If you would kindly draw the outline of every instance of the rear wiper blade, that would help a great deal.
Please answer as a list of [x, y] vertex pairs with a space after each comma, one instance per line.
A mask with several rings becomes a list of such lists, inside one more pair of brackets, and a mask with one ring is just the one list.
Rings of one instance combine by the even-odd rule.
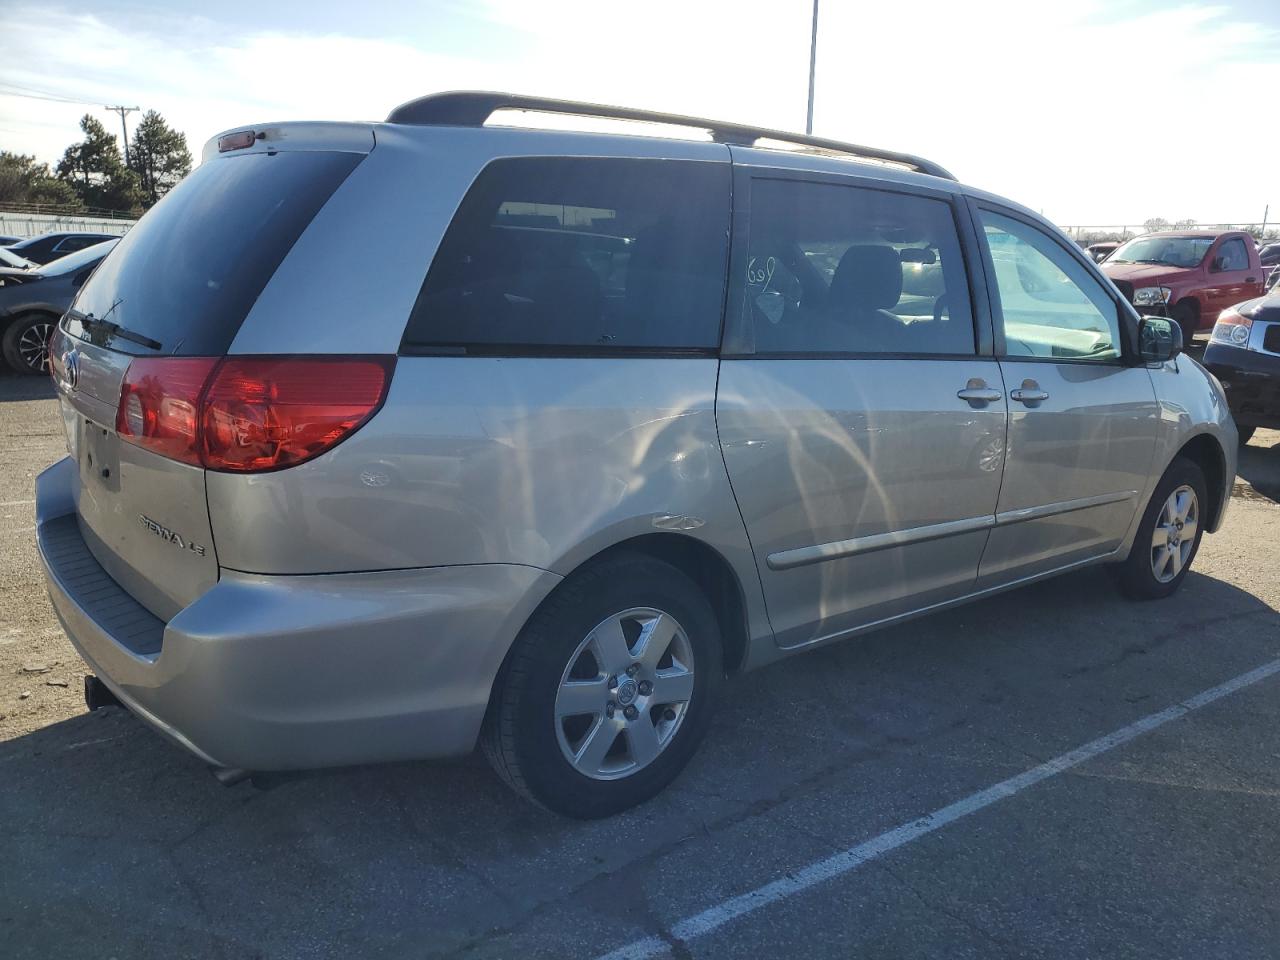
[[160, 342], [139, 333], [131, 331], [112, 321], [96, 318], [91, 313], [77, 317], [81, 324], [92, 333], [104, 333], [111, 337], [116, 337], [159, 351], [164, 347]]

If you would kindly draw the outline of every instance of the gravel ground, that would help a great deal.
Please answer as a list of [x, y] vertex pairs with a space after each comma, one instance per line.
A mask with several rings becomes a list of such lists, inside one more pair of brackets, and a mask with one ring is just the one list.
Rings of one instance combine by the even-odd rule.
[[196, 761], [117, 708], [86, 714], [80, 688], [84, 670], [48, 607], [32, 541], [32, 481], [64, 448], [46, 383], [0, 376], [0, 809], [0, 934], [8, 957], [595, 957], [632, 942], [651, 945], [639, 955], [790, 957], [1275, 957], [1280, 938], [1275, 892], [1280, 881], [1280, 672], [1162, 722], [1161, 726], [823, 881], [765, 901], [726, 923], [688, 922], [732, 898], [800, 876], [809, 864], [882, 839], [891, 831], [1179, 703], [1280, 658], [1280, 432], [1261, 431], [1243, 453], [1225, 530], [1207, 539], [1182, 592], [1161, 604], [1126, 604], [1101, 570], [1088, 570], [780, 663], [731, 683], [708, 740], [686, 774], [657, 800], [612, 820], [582, 825], [543, 814], [510, 795], [480, 761], [343, 769], [258, 787], [221, 787]]

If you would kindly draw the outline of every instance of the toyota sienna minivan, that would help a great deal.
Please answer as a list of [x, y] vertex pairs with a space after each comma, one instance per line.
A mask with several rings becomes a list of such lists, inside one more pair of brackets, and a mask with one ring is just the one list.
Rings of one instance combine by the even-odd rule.
[[[1182, 584], [1204, 533], [1221, 525], [1235, 467], [1236, 431], [1218, 383], [1187, 355], [1169, 319], [1139, 316], [1078, 246], [1032, 211], [960, 183], [922, 157], [712, 121], [499, 94], [447, 93], [405, 103], [381, 123], [283, 123], [234, 130], [210, 141], [200, 165], [130, 231], [85, 284], [55, 334], [52, 363], [69, 455], [38, 477], [37, 538], [56, 612], [95, 677], [85, 684], [90, 707], [114, 699], [227, 776], [467, 753], [481, 743], [501, 777], [526, 797], [571, 817], [603, 817], [654, 796], [690, 761], [727, 677], [792, 654], [1090, 564], [1109, 564], [1130, 597], [1165, 598]], [[531, 129], [537, 114], [568, 114], [689, 127], [690, 139]], [[522, 126], [499, 125], [513, 108], [527, 112]]]

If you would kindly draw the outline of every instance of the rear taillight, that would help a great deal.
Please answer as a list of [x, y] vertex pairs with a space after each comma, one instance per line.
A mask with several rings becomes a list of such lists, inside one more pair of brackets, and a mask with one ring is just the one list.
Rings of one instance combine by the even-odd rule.
[[116, 429], [122, 438], [167, 457], [218, 471], [259, 472], [300, 464], [334, 446], [372, 417], [384, 400], [394, 366], [394, 357], [329, 358], [325, 357], [232, 357], [228, 358], [140, 358], [131, 362], [122, 386]]
[[199, 411], [202, 392], [218, 362], [216, 358], [138, 358], [131, 362], [123, 380], [116, 420], [116, 430], [121, 437], [165, 457], [196, 465], [201, 463], [199, 449]]

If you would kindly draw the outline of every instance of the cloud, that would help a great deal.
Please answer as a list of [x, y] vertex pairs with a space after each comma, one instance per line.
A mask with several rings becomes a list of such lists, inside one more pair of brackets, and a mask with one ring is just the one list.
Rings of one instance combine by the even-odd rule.
[[[1219, 5], [1084, 0], [1054, 4], [1007, 0], [964, 4], [927, 0], [892, 5], [824, 0], [821, 15], [816, 116], [817, 133], [929, 155], [970, 182], [1022, 200], [1060, 221], [1120, 221], [1151, 216], [1258, 217], [1274, 182], [1264, 158], [1280, 155], [1280, 128], [1267, 122], [1266, 92], [1280, 86], [1280, 35]], [[502, 89], [640, 106], [801, 130], [804, 121], [809, 43], [808, 4], [651, 0], [643, 5], [557, 0], [489, 0], [467, 14], [481, 29], [454, 49], [441, 50], [427, 18], [414, 30], [381, 39], [302, 30], [284, 33], [172, 15], [137, 21], [66, 9], [10, 5], [0, 44], [6, 82], [86, 98], [87, 107], [0, 97], [0, 142], [54, 160], [77, 135], [75, 124], [86, 109], [112, 122], [97, 104], [125, 103], [158, 109], [189, 136], [193, 150], [221, 129], [258, 121], [288, 119], [378, 119], [399, 102], [433, 90], [468, 88]]]

